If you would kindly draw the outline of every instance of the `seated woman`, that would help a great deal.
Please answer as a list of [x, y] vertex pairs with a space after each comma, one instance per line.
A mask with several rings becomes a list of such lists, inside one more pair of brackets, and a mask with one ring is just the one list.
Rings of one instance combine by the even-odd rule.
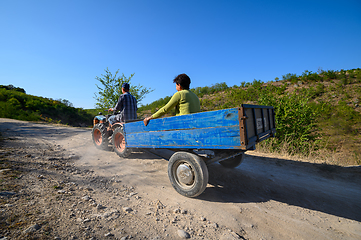
[[189, 77], [185, 74], [179, 74], [173, 81], [176, 85], [176, 89], [177, 91], [172, 97], [168, 103], [151, 116], [143, 120], [146, 127], [151, 119], [159, 118], [164, 115], [168, 112], [175, 107], [176, 111], [176, 116], [189, 114], [193, 113], [200, 112], [200, 103], [199, 99], [196, 94], [189, 90], [189, 86], [191, 81]]

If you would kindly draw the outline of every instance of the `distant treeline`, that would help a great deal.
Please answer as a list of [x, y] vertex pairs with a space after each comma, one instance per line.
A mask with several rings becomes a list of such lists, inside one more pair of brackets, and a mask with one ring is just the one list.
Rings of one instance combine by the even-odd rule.
[[24, 93], [26, 93], [24, 89], [23, 88], [15, 87], [12, 85], [0, 85], [0, 88], [8, 90], [12, 90]]
[[85, 110], [78, 108], [74, 108], [68, 100], [62, 99], [57, 100], [34, 96], [26, 94], [25, 90], [11, 85], [5, 86], [0, 84], [0, 118], [7, 118], [31, 121], [42, 121], [54, 123], [60, 123], [73, 126], [83, 126], [92, 124], [92, 115], [88, 114]]

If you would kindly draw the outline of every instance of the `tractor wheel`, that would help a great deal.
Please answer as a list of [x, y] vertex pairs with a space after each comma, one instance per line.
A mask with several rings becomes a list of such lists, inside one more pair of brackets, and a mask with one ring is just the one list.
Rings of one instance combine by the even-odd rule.
[[97, 123], [93, 128], [92, 133], [92, 137], [94, 145], [99, 149], [106, 150], [109, 148], [109, 139], [108, 141], [109, 134], [105, 125], [100, 123]]
[[244, 158], [244, 153], [241, 154], [236, 156], [232, 158], [230, 158], [226, 160], [221, 161], [219, 162], [223, 167], [228, 168], [235, 168], [241, 164], [243, 162]]
[[112, 140], [113, 148], [116, 153], [119, 157], [125, 158], [129, 156], [131, 152], [132, 151], [128, 148], [126, 146], [125, 138], [124, 133], [122, 127], [119, 127], [115, 129], [113, 133]]
[[194, 154], [186, 152], [175, 152], [171, 157], [168, 164], [168, 175], [171, 183], [175, 190], [182, 195], [188, 197], [195, 197], [201, 194], [205, 189], [207, 185], [209, 176], [207, 167], [204, 161], [198, 156]]

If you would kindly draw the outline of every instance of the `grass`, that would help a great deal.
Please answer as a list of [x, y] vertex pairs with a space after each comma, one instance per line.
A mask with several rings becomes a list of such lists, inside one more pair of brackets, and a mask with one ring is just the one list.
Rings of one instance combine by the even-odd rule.
[[[361, 165], [360, 159], [358, 153], [350, 154], [346, 151], [341, 151], [331, 150], [326, 148], [316, 149], [315, 144], [309, 145], [309, 153], [305, 154], [300, 152], [294, 151], [294, 149], [287, 140], [280, 143], [274, 143], [275, 139], [271, 139], [268, 141], [264, 141], [257, 144], [256, 148], [256, 152], [268, 154], [281, 157], [285, 159], [296, 161], [327, 165], [338, 166], [348, 166]], [[278, 147], [275, 149], [275, 145]]]

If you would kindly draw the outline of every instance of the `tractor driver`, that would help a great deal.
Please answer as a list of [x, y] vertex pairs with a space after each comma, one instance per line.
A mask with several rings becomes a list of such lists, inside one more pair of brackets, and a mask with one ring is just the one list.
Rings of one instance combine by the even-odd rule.
[[120, 113], [116, 115], [111, 116], [108, 120], [111, 125], [112, 125], [117, 122], [125, 123], [127, 121], [137, 119], [137, 101], [135, 97], [129, 93], [129, 91], [130, 87], [128, 83], [123, 83], [122, 86], [122, 93], [124, 94], [120, 95], [120, 96], [116, 105], [114, 108], [110, 108], [109, 111], [120, 111]]
[[176, 111], [176, 116], [189, 114], [193, 113], [200, 112], [200, 103], [199, 99], [196, 94], [189, 90], [189, 86], [191, 82], [190, 77], [185, 74], [179, 74], [173, 81], [173, 83], [176, 83], [176, 88], [177, 92], [175, 93], [167, 104], [156, 112], [156, 113], [149, 117], [144, 119], [145, 126], [147, 126], [150, 120], [153, 119], [158, 118], [164, 115], [168, 112], [175, 107]]

